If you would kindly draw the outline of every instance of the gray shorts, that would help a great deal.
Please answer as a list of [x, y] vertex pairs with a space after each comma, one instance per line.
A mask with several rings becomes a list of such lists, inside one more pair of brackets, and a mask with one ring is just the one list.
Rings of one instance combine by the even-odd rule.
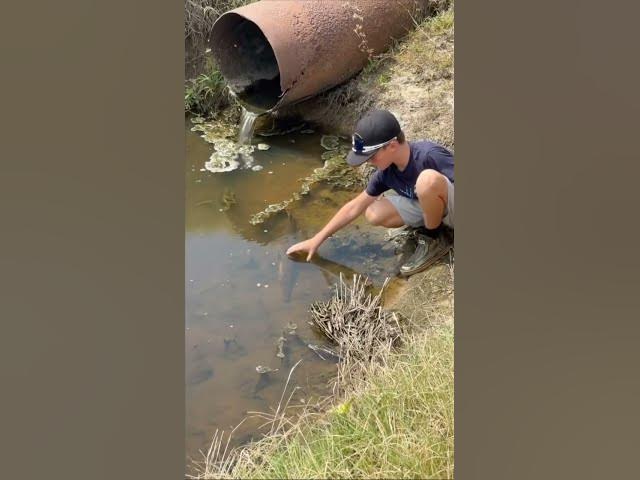
[[[414, 227], [424, 226], [423, 212], [418, 200], [414, 200], [395, 194], [385, 194], [385, 198], [387, 198], [398, 211], [405, 224]], [[448, 187], [447, 204], [442, 222], [449, 227], [454, 228], [454, 184], [447, 178]]]

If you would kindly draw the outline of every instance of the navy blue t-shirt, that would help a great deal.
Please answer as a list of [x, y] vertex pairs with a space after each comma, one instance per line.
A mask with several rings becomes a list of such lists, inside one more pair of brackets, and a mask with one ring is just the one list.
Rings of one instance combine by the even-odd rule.
[[378, 196], [390, 189], [394, 190], [400, 195], [412, 199], [417, 199], [415, 192], [415, 187], [418, 176], [424, 169], [433, 169], [446, 176], [454, 184], [454, 161], [453, 154], [445, 148], [435, 143], [428, 141], [409, 142], [410, 152], [409, 161], [404, 171], [400, 172], [394, 163], [384, 170], [378, 170], [372, 175], [365, 192], [372, 196]]

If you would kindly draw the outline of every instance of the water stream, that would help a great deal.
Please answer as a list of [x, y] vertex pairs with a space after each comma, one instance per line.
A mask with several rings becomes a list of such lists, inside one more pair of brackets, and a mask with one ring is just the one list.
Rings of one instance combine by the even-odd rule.
[[264, 112], [259, 112], [251, 111], [243, 107], [241, 113], [240, 126], [238, 138], [238, 143], [243, 144], [250, 144], [253, 137], [255, 126], [255, 122], [259, 115]]
[[[207, 449], [216, 430], [230, 431], [252, 411], [268, 412], [278, 404], [291, 366], [302, 359], [290, 382], [299, 387], [292, 401], [299, 404], [329, 393], [327, 382], [335, 373], [335, 363], [319, 358], [307, 345], [326, 343], [308, 324], [308, 306], [314, 301], [328, 299], [338, 272], [372, 274], [372, 264], [381, 269], [370, 278], [379, 286], [393, 268], [394, 252], [361, 222], [357, 222], [323, 244], [320, 252], [325, 261], [314, 264], [292, 262], [284, 253], [288, 246], [315, 233], [339, 206], [355, 194], [326, 188], [314, 191], [297, 205], [290, 216], [277, 215], [260, 225], [250, 225], [248, 218], [268, 206], [288, 198], [300, 188], [300, 179], [322, 165], [320, 135], [299, 133], [259, 139], [269, 144], [269, 150], [254, 150], [252, 161], [262, 169], [246, 168], [214, 173], [203, 167], [214, 147], [190, 130], [193, 124], [186, 120], [186, 185], [185, 282], [186, 449], [188, 458], [201, 458], [198, 452]], [[236, 432], [232, 445], [247, 441], [259, 434], [261, 420], [247, 420]], [[255, 372], [258, 364], [279, 370], [265, 376]], [[285, 338], [283, 359], [276, 356], [280, 336]], [[248, 132], [251, 122], [248, 118], [240, 130]], [[293, 335], [286, 326], [292, 323], [297, 326]]]

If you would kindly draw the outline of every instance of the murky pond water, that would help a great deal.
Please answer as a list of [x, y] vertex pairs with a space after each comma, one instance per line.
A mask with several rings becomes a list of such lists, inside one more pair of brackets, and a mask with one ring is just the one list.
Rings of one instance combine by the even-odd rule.
[[[325, 260], [312, 264], [293, 262], [284, 253], [288, 246], [318, 230], [344, 201], [352, 197], [354, 192], [334, 191], [328, 187], [317, 189], [299, 201], [291, 215], [280, 214], [259, 225], [250, 225], [249, 218], [270, 204], [285, 200], [300, 188], [300, 180], [322, 165], [320, 135], [296, 133], [284, 136], [253, 139], [253, 143], [269, 143], [269, 149], [253, 151], [254, 164], [264, 167], [258, 171], [247, 169], [212, 174], [203, 167], [214, 148], [191, 129], [192, 123], [186, 121], [186, 232], [185, 236], [186, 276], [186, 448], [188, 457], [199, 458], [198, 450], [207, 448], [216, 429], [229, 431], [252, 411], [270, 412], [277, 406], [291, 367], [299, 360], [303, 360], [292, 376], [292, 383], [300, 387], [293, 398], [298, 403], [328, 393], [327, 382], [335, 372], [335, 363], [320, 359], [306, 344], [324, 344], [324, 340], [307, 325], [309, 303], [327, 298], [339, 272], [367, 274], [379, 286], [387, 275], [393, 275], [394, 251], [383, 239], [384, 232], [370, 231], [357, 222], [326, 242], [319, 251]], [[235, 442], [243, 442], [257, 434], [260, 420], [246, 421], [235, 433]], [[264, 376], [255, 371], [258, 364], [279, 370]], [[278, 339], [285, 337], [283, 358], [278, 358]], [[298, 326], [293, 336], [286, 326], [292, 322]]]

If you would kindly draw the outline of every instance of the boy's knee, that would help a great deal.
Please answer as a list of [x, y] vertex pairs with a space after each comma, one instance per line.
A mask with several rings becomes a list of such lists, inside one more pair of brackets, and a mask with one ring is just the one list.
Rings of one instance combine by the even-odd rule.
[[446, 190], [446, 181], [442, 174], [432, 169], [428, 169], [421, 172], [418, 177], [416, 183], [416, 194], [420, 197], [431, 194], [439, 194], [443, 189]]
[[365, 211], [364, 215], [366, 220], [372, 225], [377, 226], [381, 225], [383, 219], [380, 214], [375, 207], [371, 204]]

